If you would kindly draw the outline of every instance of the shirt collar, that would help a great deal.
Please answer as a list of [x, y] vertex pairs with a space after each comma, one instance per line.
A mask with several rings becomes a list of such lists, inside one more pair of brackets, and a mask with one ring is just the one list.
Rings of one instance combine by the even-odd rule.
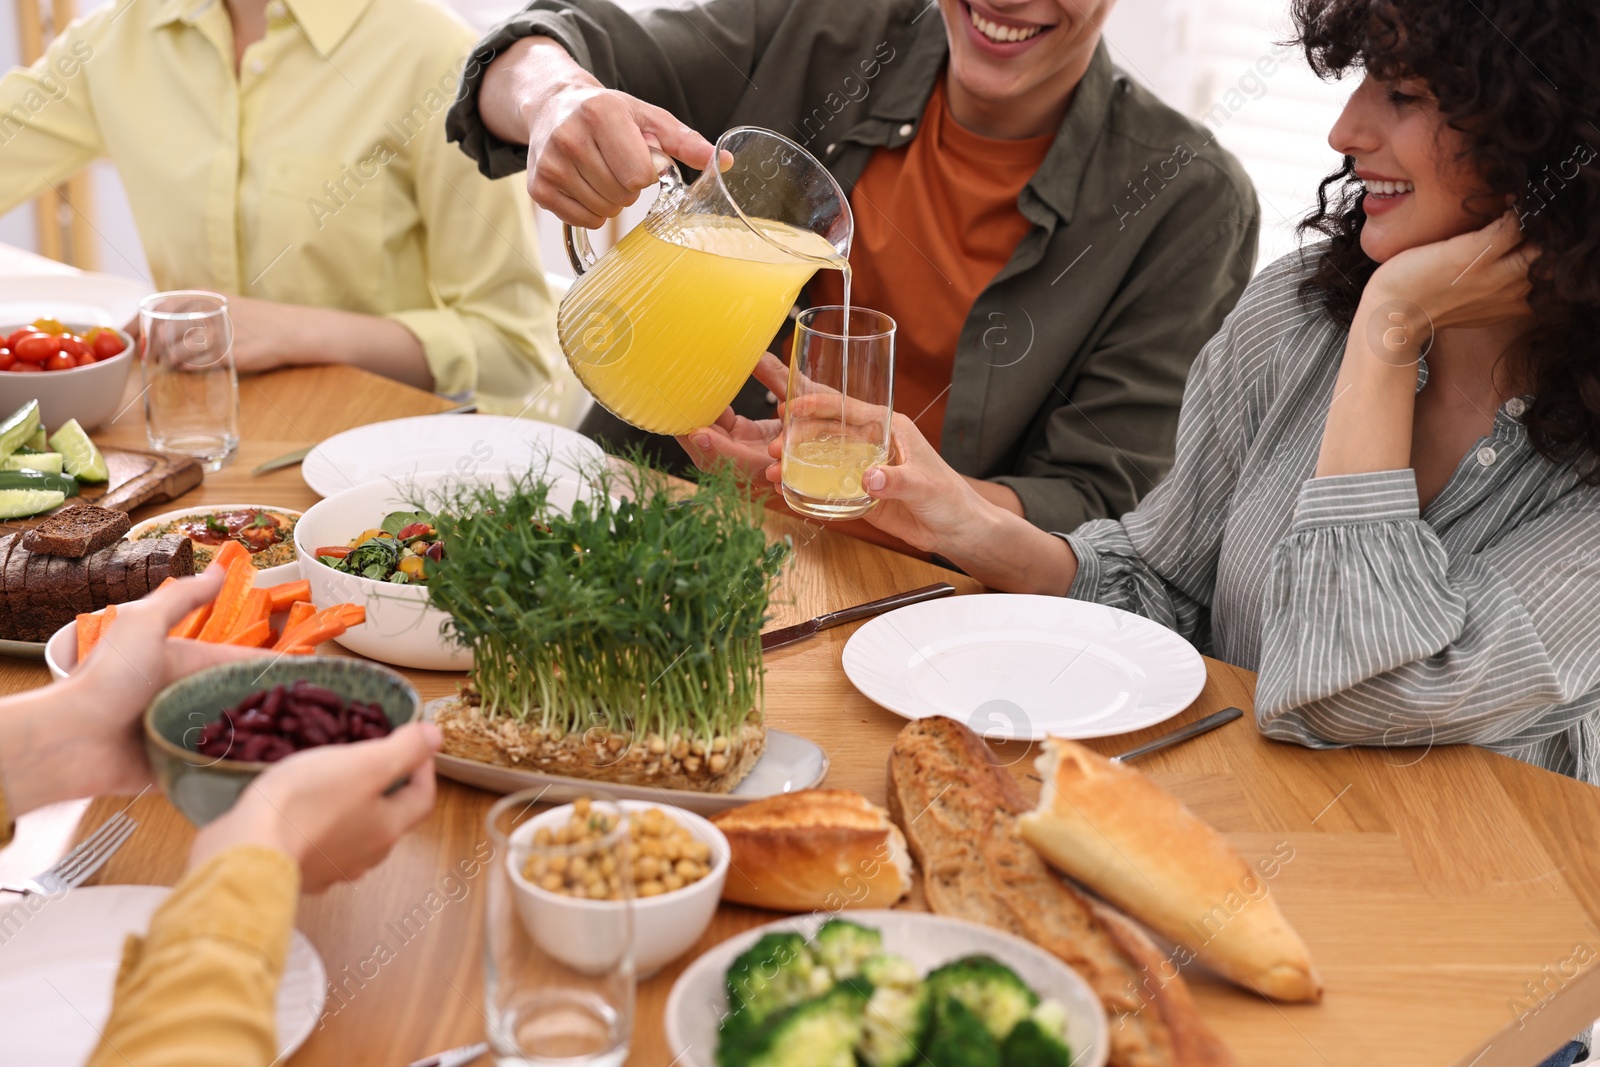
[[[371, 4], [372, 0], [273, 0], [273, 7], [280, 4], [301, 28], [316, 51], [325, 58], [331, 55]], [[225, 0], [160, 0], [152, 14], [150, 28], [156, 29], [177, 21], [194, 24], [213, 7], [222, 7]]]
[[[1070, 223], [1086, 166], [1108, 120], [1114, 94], [1119, 91], [1120, 72], [1115, 69], [1103, 38], [1075, 91], [1048, 153], [1027, 187], [1063, 221]], [[933, 90], [934, 81], [943, 72], [949, 47], [942, 18], [928, 16], [917, 23], [908, 46], [907, 71], [875, 97], [871, 115], [882, 120], [919, 122]]]

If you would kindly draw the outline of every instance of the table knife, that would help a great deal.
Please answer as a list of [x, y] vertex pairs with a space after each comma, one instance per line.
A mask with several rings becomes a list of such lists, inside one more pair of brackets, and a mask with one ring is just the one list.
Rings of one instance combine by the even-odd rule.
[[1229, 707], [1200, 719], [1184, 727], [1162, 735], [1146, 743], [1110, 758], [1111, 763], [1120, 763], [1143, 756], [1203, 734], [1242, 717], [1243, 711], [1236, 707]]
[[[252, 469], [252, 475], [257, 476], [302, 462], [317, 445], [309, 445], [266, 461]], [[445, 415], [452, 414], [463, 414], [476, 412], [477, 408], [476, 404], [467, 404], [436, 413]]]
[[766, 632], [761, 635], [761, 647], [764, 652], [789, 645], [809, 637], [826, 628], [868, 617], [905, 606], [943, 597], [956, 592], [953, 585], [942, 582], [821, 615], [800, 623]]
[[413, 1062], [407, 1067], [461, 1067], [477, 1059], [489, 1050], [488, 1042], [481, 1042], [476, 1044], [458, 1047]]

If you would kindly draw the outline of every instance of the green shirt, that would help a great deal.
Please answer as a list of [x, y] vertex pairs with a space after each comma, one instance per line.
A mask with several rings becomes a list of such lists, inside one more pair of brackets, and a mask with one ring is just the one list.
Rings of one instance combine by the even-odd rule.
[[[1259, 227], [1259, 208], [1245, 172], [1206, 129], [1183, 118], [1115, 68], [1101, 43], [1071, 102], [1048, 155], [1017, 201], [1032, 228], [973, 305], [958, 340], [940, 450], [956, 471], [1009, 486], [1019, 495], [1031, 523], [1066, 531], [1089, 519], [1120, 516], [1161, 479], [1172, 465], [1179, 404], [1191, 361], [1237, 300], [1252, 272]], [[731, 125], [758, 125], [790, 135], [825, 163], [848, 192], [878, 148], [897, 148], [914, 138], [948, 51], [944, 28], [929, 0], [708, 0], [696, 6], [628, 13], [607, 0], [536, 0], [481, 40], [447, 124], [447, 133], [493, 178], [525, 168], [527, 150], [490, 135], [477, 114], [476, 93], [491, 58], [522, 36], [552, 36], [604, 84], [665, 108], [712, 141]]]

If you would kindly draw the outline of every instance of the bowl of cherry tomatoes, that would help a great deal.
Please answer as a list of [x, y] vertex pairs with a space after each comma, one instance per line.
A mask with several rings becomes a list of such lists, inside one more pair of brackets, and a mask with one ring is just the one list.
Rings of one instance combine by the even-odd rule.
[[118, 411], [136, 351], [131, 336], [112, 326], [77, 326], [42, 317], [29, 324], [15, 327], [0, 326], [0, 409], [11, 410], [32, 399], [38, 399], [44, 425], [53, 429], [73, 418], [86, 430], [94, 429]]

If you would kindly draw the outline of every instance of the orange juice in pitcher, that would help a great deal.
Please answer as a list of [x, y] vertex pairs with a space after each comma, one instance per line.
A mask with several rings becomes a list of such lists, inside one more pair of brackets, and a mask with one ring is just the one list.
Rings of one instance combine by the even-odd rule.
[[557, 335], [573, 371], [604, 408], [632, 425], [655, 433], [681, 434], [713, 422], [733, 399], [778, 331], [806, 282], [818, 268], [848, 269], [847, 255], [852, 227], [847, 200], [822, 165], [787, 138], [745, 126], [728, 132], [717, 143], [725, 168], [709, 168], [692, 186], [683, 187], [670, 163], [664, 168], [662, 193], [647, 218], [596, 263], [589, 260], [584, 233], [568, 228], [568, 247], [580, 276], [560, 304]]

